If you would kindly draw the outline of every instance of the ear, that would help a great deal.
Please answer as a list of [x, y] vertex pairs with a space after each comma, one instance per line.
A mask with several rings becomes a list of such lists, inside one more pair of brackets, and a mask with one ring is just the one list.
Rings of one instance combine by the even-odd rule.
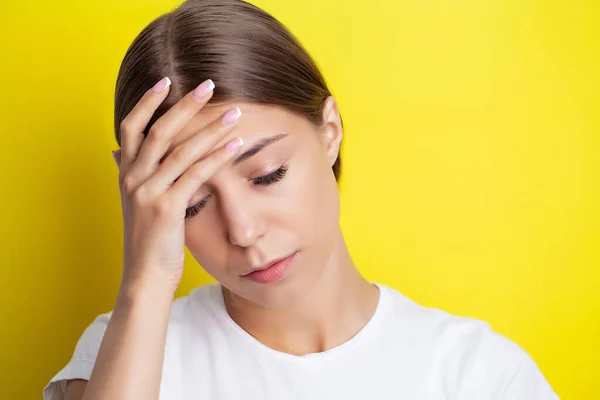
[[118, 168], [120, 169], [121, 157], [121, 150], [119, 149], [120, 150], [112, 151], [112, 153], [113, 157], [116, 163]]
[[326, 100], [323, 109], [322, 139], [326, 151], [330, 166], [333, 166], [338, 157], [343, 136], [343, 130], [341, 118], [338, 107], [337, 102], [333, 96], [329, 96]]

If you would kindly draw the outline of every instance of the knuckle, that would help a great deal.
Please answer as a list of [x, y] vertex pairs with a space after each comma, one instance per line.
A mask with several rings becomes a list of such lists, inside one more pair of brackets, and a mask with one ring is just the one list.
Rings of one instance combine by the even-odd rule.
[[226, 158], [224, 154], [219, 150], [214, 152], [209, 155], [203, 160], [195, 164], [191, 169], [191, 173], [192, 177], [195, 181], [199, 183], [205, 181], [219, 169], [223, 165]]
[[165, 135], [164, 130], [163, 130], [159, 121], [155, 122], [150, 128], [148, 132], [148, 139], [159, 142], [164, 140], [165, 139]]
[[227, 161], [229, 157], [229, 153], [225, 151], [222, 149], [218, 149], [209, 155], [208, 159], [210, 164], [213, 165], [220, 165]]
[[230, 131], [233, 127], [232, 125], [223, 126], [218, 120], [210, 129], [210, 136], [215, 140], [221, 139], [224, 135], [225, 134]]
[[131, 124], [128, 118], [126, 118], [122, 120], [119, 127], [120, 127], [121, 134], [126, 133], [130, 131], [130, 126]]
[[158, 216], [163, 217], [170, 215], [174, 212], [175, 208], [175, 203], [170, 197], [162, 196], [156, 200], [153, 204], [153, 208], [154, 214]]
[[147, 205], [150, 201], [150, 195], [149, 191], [147, 187], [143, 185], [141, 185], [131, 193], [131, 196], [133, 203], [139, 206], [143, 206]]
[[177, 163], [181, 163], [187, 161], [191, 156], [191, 151], [190, 149], [185, 147], [186, 146], [180, 146], [172, 151], [170, 157]]
[[207, 178], [207, 172], [209, 168], [207, 168], [207, 166], [204, 162], [202, 163], [195, 164], [194, 167], [190, 169], [190, 173], [191, 177], [195, 182], [200, 183], [204, 182]]
[[122, 181], [122, 185], [123, 191], [126, 195], [131, 196], [134, 192], [136, 188], [136, 186], [134, 178], [130, 175], [126, 175], [123, 179]]

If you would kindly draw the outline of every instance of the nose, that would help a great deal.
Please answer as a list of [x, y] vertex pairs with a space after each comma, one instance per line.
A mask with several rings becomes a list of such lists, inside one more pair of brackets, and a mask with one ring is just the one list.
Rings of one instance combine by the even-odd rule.
[[258, 214], [258, 210], [253, 205], [251, 201], [243, 196], [238, 195], [225, 198], [222, 195], [221, 202], [222, 213], [229, 241], [234, 245], [245, 248], [253, 246], [259, 238], [263, 236], [265, 231], [264, 220]]

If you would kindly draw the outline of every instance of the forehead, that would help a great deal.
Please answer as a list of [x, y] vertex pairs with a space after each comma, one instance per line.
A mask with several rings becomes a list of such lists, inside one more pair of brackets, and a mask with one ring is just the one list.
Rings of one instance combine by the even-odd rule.
[[211, 104], [200, 110], [197, 114], [176, 137], [172, 145], [173, 148], [191, 136], [198, 133], [218, 119], [231, 108], [239, 107], [242, 112], [242, 116], [235, 127], [223, 137], [216, 147], [223, 145], [233, 138], [238, 136], [242, 138], [246, 144], [273, 134], [287, 134], [291, 136], [314, 128], [308, 120], [297, 114], [278, 106], [248, 103], [241, 102], [237, 103], [230, 102], [215, 105]]

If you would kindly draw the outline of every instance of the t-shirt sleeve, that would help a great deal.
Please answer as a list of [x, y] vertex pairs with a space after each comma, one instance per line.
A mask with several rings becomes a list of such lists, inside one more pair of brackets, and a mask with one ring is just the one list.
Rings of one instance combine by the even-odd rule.
[[89, 380], [100, 346], [105, 331], [110, 317], [111, 313], [107, 313], [99, 316], [88, 326], [78, 341], [73, 356], [67, 365], [51, 379], [43, 391], [43, 396], [44, 400], [63, 400], [65, 395], [66, 385], [68, 380], [78, 379]]
[[559, 398], [553, 390], [532, 358], [519, 346], [509, 339], [489, 329], [483, 338], [481, 352], [477, 370], [477, 374], [480, 379], [479, 394], [476, 398], [495, 400], [555, 400]]

